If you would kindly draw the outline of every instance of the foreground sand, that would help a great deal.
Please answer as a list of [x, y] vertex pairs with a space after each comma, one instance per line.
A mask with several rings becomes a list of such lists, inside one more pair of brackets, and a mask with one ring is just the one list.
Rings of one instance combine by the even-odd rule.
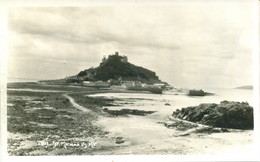
[[[9, 155], [96, 155], [141, 154], [174, 154], [178, 155], [185, 154], [207, 154], [216, 153], [222, 149], [233, 147], [244, 149], [250, 149], [252, 140], [252, 132], [243, 132], [243, 131], [218, 134], [204, 132], [200, 133], [190, 133], [186, 134], [184, 133], [191, 130], [195, 127], [189, 124], [177, 123], [182, 126], [182, 130], [175, 131], [163, 126], [164, 122], [169, 122], [169, 119], [161, 119], [157, 121], [151, 120], [157, 114], [148, 115], [148, 119], [142, 116], [131, 115], [113, 112], [112, 116], [109, 111], [104, 112], [104, 107], [114, 105], [114, 99], [96, 98], [85, 97], [86, 94], [114, 92], [114, 90], [85, 88], [69, 86], [47, 85], [24, 83], [8, 85], [8, 151]], [[131, 124], [128, 122], [137, 122]], [[138, 112], [139, 115], [143, 112]], [[238, 142], [235, 146], [233, 144]]]
[[[8, 153], [11, 155], [68, 155], [75, 154], [79, 155], [84, 154], [93, 154], [92, 152], [96, 150], [108, 149], [106, 146], [98, 144], [96, 140], [103, 137], [105, 141], [107, 132], [103, 131], [94, 124], [101, 112], [98, 108], [105, 102], [96, 101], [95, 105], [92, 100], [85, 100], [85, 106], [91, 109], [97, 108], [95, 111], [83, 111], [79, 110], [72, 105], [69, 99], [64, 96], [64, 90], [68, 92], [82, 91], [83, 90], [76, 87], [69, 87], [66, 89], [59, 86], [49, 87], [51, 86], [28, 84], [25, 83], [21, 84], [15, 84], [8, 87], [8, 88], [13, 89], [8, 91], [7, 117], [8, 119]], [[41, 89], [43, 92], [34, 92], [29, 90], [32, 89]], [[21, 90], [27, 87], [31, 88], [27, 91], [23, 91]], [[83, 89], [87, 91], [93, 91], [93, 89]], [[51, 93], [47, 91], [51, 89]]]

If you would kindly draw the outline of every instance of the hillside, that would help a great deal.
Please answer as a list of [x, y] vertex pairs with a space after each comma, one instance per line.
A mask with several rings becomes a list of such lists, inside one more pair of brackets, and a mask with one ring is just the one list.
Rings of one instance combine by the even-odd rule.
[[115, 82], [118, 81], [139, 81], [145, 83], [153, 84], [154, 83], [161, 83], [160, 79], [159, 78], [156, 74], [156, 73], [140, 66], [137, 66], [133, 64], [129, 63], [126, 56], [120, 56], [117, 52], [113, 55], [109, 55], [108, 58], [104, 57], [102, 61], [98, 67], [94, 68], [90, 68], [80, 72], [75, 76], [71, 77], [71, 79], [77, 79], [83, 81], [99, 81], [97, 80], [106, 81], [111, 80]]

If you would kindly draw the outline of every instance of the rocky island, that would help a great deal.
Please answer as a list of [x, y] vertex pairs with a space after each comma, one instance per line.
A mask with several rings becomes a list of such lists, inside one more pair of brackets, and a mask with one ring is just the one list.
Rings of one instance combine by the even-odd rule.
[[201, 96], [212, 95], [212, 93], [210, 93], [206, 92], [201, 89], [199, 90], [189, 90], [188, 95], [191, 96]]
[[64, 78], [65, 79], [51, 80], [47, 80], [39, 81], [40, 83], [55, 84], [75, 85], [91, 87], [101, 87], [120, 86], [128, 90], [143, 91], [148, 91], [153, 93], [157, 93], [161, 94], [163, 90], [172, 88], [168, 83], [160, 80], [156, 73], [140, 66], [137, 66], [129, 62], [127, 56], [121, 56], [118, 52], [114, 52], [116, 53], [108, 56], [108, 57], [104, 56], [99, 66], [94, 68], [94, 67], [81, 71], [76, 75]]

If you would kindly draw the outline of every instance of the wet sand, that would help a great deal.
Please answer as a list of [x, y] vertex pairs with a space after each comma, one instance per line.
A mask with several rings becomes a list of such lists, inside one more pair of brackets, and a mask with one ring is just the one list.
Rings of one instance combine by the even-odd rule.
[[[8, 151], [9, 155], [111, 155], [134, 154], [172, 154], [176, 155], [199, 154], [221, 154], [229, 152], [238, 148], [251, 148], [253, 131], [246, 131], [222, 133], [191, 133], [182, 137], [180, 134], [193, 128], [186, 125], [185, 131], [166, 127], [163, 123], [170, 122], [169, 118], [163, 117], [158, 120], [158, 113], [147, 114], [144, 116], [139, 116], [129, 113], [118, 115], [109, 114], [103, 110], [108, 106], [115, 106], [115, 99], [99, 98], [88, 97], [89, 94], [115, 92], [115, 90], [85, 88], [57, 86], [24, 83], [22, 84], [14, 84], [7, 87], [13, 90], [8, 91]], [[28, 89], [33, 89], [33, 91], [28, 91]], [[125, 93], [121, 91], [118, 93]]]
[[[25, 86], [20, 86], [20, 90], [13, 90], [7, 92], [8, 98], [7, 112], [8, 128], [8, 151], [9, 155], [79, 155], [86, 154], [91, 155], [96, 150], [104, 149], [97, 139], [102, 138], [106, 139], [106, 135], [109, 132], [102, 131], [95, 123], [99, 114], [87, 111], [78, 110], [70, 101], [66, 96], [63, 91], [59, 91], [60, 87], [51, 89], [47, 86], [37, 85], [33, 85], [32, 88], [39, 89], [37, 92], [33, 91], [21, 90]], [[70, 87], [67, 92], [74, 91], [73, 87]], [[92, 103], [91, 106], [95, 106]]]

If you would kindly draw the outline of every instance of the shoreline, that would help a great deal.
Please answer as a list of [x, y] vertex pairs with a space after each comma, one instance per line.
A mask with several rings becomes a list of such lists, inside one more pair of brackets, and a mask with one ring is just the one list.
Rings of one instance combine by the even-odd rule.
[[[96, 150], [104, 149], [102, 145], [95, 144], [95, 137], [106, 139], [107, 132], [102, 131], [95, 123], [98, 117], [97, 112], [83, 112], [73, 107], [69, 100], [62, 95], [65, 92], [55, 92], [51, 93], [41, 92], [15, 91], [8, 91], [7, 88], [8, 106], [7, 104], [8, 130], [8, 151], [9, 155], [74, 155], [87, 154], [91, 155]], [[93, 144], [95, 147], [91, 146], [85, 147], [89, 144]], [[72, 146], [65, 148], [63, 147], [71, 144]], [[64, 144], [56, 144], [60, 142]], [[54, 145], [49, 143], [57, 143]], [[40, 87], [43, 89], [46, 87]]]
[[[146, 150], [141, 149], [139, 145], [133, 145], [134, 141], [130, 139], [127, 135], [115, 133], [110, 128], [107, 122], [101, 122], [107, 120], [113, 122], [118, 119], [128, 120], [135, 118], [139, 120], [144, 117], [131, 115], [132, 111], [126, 111], [118, 116], [105, 112], [103, 108], [107, 106], [114, 106], [115, 99], [98, 98], [85, 96], [86, 95], [101, 93], [129, 93], [128, 91], [122, 91], [87, 88], [81, 88], [58, 86], [51, 86], [23, 83], [18, 85], [10, 86], [7, 88], [16, 88], [20, 89], [25, 88], [61, 91], [59, 92], [39, 92], [17, 91], [8, 91], [8, 133], [8, 148], [9, 155], [88, 155], [127, 154], [129, 149], [136, 149], [135, 154], [148, 154], [152, 153], [173, 154], [187, 154], [194, 153], [187, 145], [185, 132], [178, 132], [174, 134], [179, 137], [174, 137], [184, 140], [183, 143], [176, 142], [174, 148], [169, 147], [168, 151], [150, 149]], [[68, 94], [77, 104], [90, 110], [86, 112], [77, 109], [73, 106], [68, 98], [63, 94]], [[205, 137], [205, 133], [196, 133], [189, 133], [189, 138], [198, 142], [201, 135]], [[173, 131], [160, 123], [159, 127], [164, 126], [166, 131], [174, 135]], [[171, 141], [173, 137], [169, 134], [164, 139]], [[185, 129], [191, 126], [180, 123]], [[186, 145], [183, 149], [179, 149], [182, 145]], [[159, 145], [159, 143], [150, 143], [153, 145]], [[17, 125], [19, 129], [11, 127]], [[200, 148], [202, 152], [207, 150]], [[63, 93], [64, 88], [67, 92]], [[136, 92], [130, 91], [131, 94]], [[125, 112], [127, 116], [123, 116]], [[171, 120], [165, 120], [167, 122]]]
[[[111, 116], [102, 110], [101, 107], [111, 105], [112, 100], [98, 99], [84, 96], [87, 95], [101, 93], [136, 93], [135, 91], [109, 90], [105, 89], [87, 88], [83, 87], [81, 90], [79, 87], [59, 85], [46, 85], [31, 83], [13, 83], [9, 84], [7, 90], [8, 104], [7, 106], [8, 110], [7, 114], [8, 122], [8, 151], [9, 155], [21, 156], [28, 155], [32, 156], [43, 155], [91, 155], [100, 151], [117, 147], [121, 147], [114, 144], [118, 141], [117, 137], [112, 137], [112, 139], [108, 139], [107, 134], [110, 133], [100, 129], [95, 123], [100, 116]], [[74, 137], [74, 134], [80, 133], [81, 128], [80, 128], [68, 123], [68, 121], [77, 121], [73, 124], [81, 125], [87, 122], [85, 129], [89, 131], [86, 134], [82, 134], [81, 137], [76, 137], [82, 139], [86, 138], [96, 141], [102, 141], [103, 144], [86, 141], [66, 143], [67, 140]], [[85, 107], [89, 110], [85, 112], [75, 108], [65, 95], [68, 94], [80, 106]], [[59, 118], [59, 122], [55, 119], [61, 112], [65, 118]], [[65, 128], [76, 132], [78, 133], [71, 133], [61, 130]], [[86, 143], [96, 145], [93, 148], [85, 147]], [[64, 146], [71, 144], [75, 146], [67, 147], [64, 151]], [[68, 134], [63, 138], [62, 134]], [[64, 121], [67, 125], [62, 124]], [[29, 146], [25, 146], [27, 142]], [[45, 109], [45, 106], [50, 108]], [[14, 111], [19, 111], [19, 114]], [[31, 89], [35, 91], [27, 90]], [[29, 117], [26, 115], [30, 114]], [[139, 91], [138, 93], [143, 93]]]

